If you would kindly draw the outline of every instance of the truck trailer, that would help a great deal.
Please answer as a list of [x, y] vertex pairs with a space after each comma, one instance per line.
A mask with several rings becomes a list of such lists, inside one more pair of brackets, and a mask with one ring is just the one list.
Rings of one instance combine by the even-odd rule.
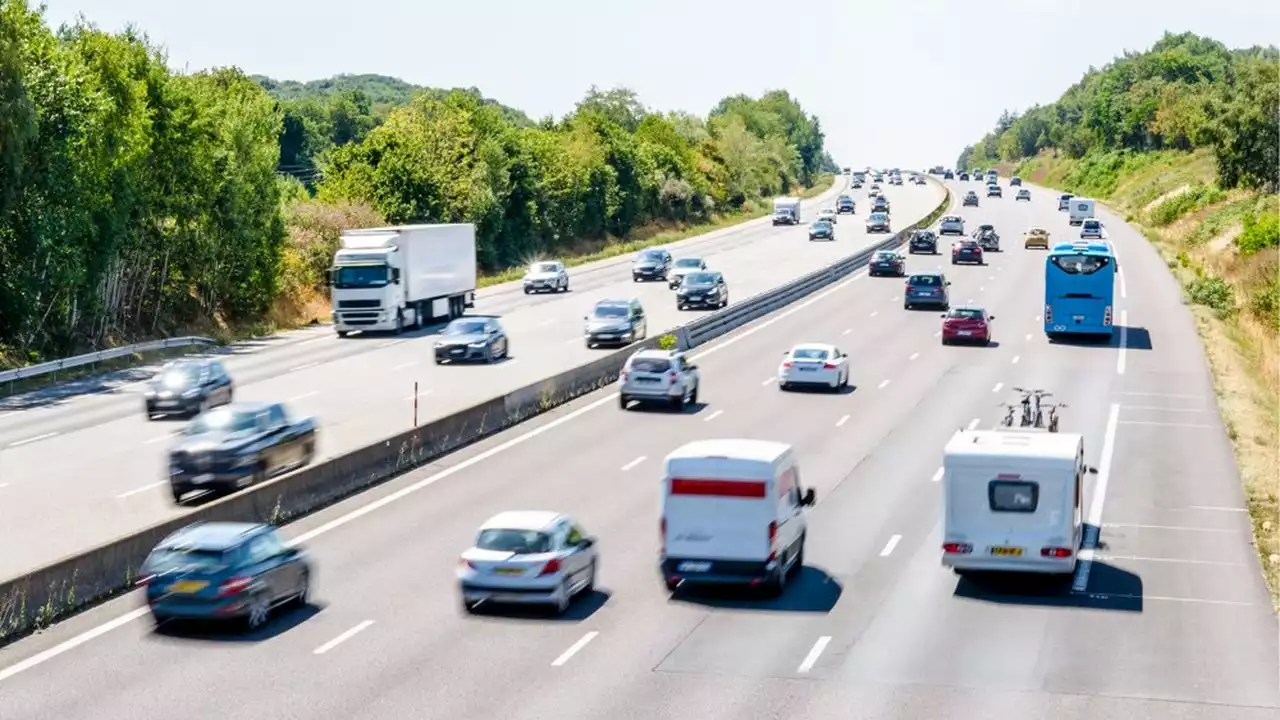
[[801, 211], [800, 207], [801, 203], [800, 199], [795, 197], [777, 197], [774, 202], [774, 213], [772, 222], [774, 226], [782, 224], [794, 225], [800, 223]]
[[409, 328], [420, 328], [433, 321], [457, 318], [474, 305], [477, 282], [475, 225], [471, 224], [433, 224], [348, 230], [342, 233], [340, 249], [336, 253], [328, 275], [332, 304], [332, 318], [338, 337], [345, 337], [353, 331], [388, 331], [398, 334]]

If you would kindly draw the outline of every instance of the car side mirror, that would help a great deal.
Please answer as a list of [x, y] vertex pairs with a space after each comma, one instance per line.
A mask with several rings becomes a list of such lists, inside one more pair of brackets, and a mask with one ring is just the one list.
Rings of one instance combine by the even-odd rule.
[[596, 542], [596, 538], [591, 536], [587, 536], [582, 539], [580, 545], [585, 548], [590, 548], [595, 546]]
[[995, 318], [995, 316], [994, 315], [990, 315], [988, 318], [988, 320], [994, 320]]
[[589, 315], [584, 315], [583, 318], [584, 321], [589, 320]]
[[1099, 472], [1097, 468], [1092, 466], [1088, 466], [1086, 471], [1090, 474], [1098, 474], [1098, 471]]
[[816, 493], [814, 488], [807, 488], [803, 496], [801, 503], [804, 506], [813, 506], [816, 501]]
[[694, 371], [698, 370], [698, 366], [695, 364], [688, 364], [686, 367], [687, 370]]
[[947, 281], [945, 284], [948, 286], [950, 286], [952, 284], [951, 281]]

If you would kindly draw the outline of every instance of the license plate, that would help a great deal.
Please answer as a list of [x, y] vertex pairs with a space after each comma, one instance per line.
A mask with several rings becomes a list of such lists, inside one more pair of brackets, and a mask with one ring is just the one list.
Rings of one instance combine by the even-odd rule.
[[176, 405], [176, 401], [172, 400], [161, 400], [156, 402], [157, 407], [172, 407]]
[[994, 556], [1016, 557], [1022, 555], [1022, 548], [1014, 547], [992, 547], [990, 553]]
[[1082, 315], [1075, 315], [1077, 316], [1073, 316], [1073, 320], [1077, 323], [1083, 323], [1085, 319], [1086, 318]]
[[811, 372], [816, 371], [816, 368], [810, 367], [801, 367], [800, 370], [804, 372]]
[[702, 297], [700, 296], [690, 296], [688, 299], [689, 302], [700, 302], [702, 301]]
[[610, 340], [615, 339], [615, 335], [611, 334], [601, 334], [596, 337], [601, 340]]
[[215, 477], [211, 474], [206, 473], [194, 476], [191, 481], [194, 484], [203, 484], [212, 481]]
[[972, 331], [965, 330], [961, 330], [956, 333], [961, 336], [970, 336], [972, 333]]
[[683, 572], [705, 572], [711, 569], [711, 562], [681, 562], [677, 569]]
[[520, 568], [499, 568], [495, 570], [495, 574], [504, 575], [522, 575], [524, 572], [524, 570]]
[[638, 382], [645, 383], [656, 383], [660, 380], [656, 378], [647, 377], [640, 377], [636, 378]]
[[204, 581], [196, 581], [184, 580], [175, 583], [169, 587], [169, 592], [187, 594], [195, 593], [207, 587], [208, 583]]

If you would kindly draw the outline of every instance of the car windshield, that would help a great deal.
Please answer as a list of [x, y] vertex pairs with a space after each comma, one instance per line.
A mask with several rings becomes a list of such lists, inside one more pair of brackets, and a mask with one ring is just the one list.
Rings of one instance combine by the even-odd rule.
[[813, 223], [813, 228], [820, 230], [831, 229], [831, 224], [827, 221], [821, 220]]
[[971, 319], [982, 319], [983, 313], [981, 309], [961, 308], [956, 308], [948, 311], [948, 318]]
[[485, 321], [479, 320], [455, 320], [448, 325], [443, 332], [444, 335], [467, 335], [484, 333], [486, 325]]
[[941, 281], [940, 277], [932, 275], [917, 275], [911, 277], [908, 281], [910, 285], [917, 286], [941, 286]]
[[701, 258], [683, 258], [675, 262], [675, 267], [682, 268], [696, 268], [701, 266], [702, 262]]
[[994, 231], [993, 225], [987, 224], [981, 224], [978, 229], [983, 232]]
[[627, 317], [627, 307], [622, 305], [600, 305], [595, 307], [594, 312], [595, 317], [607, 319], [615, 319]]
[[533, 554], [550, 552], [552, 545], [551, 537], [546, 533], [530, 530], [502, 529], [487, 529], [480, 532], [476, 542], [477, 549], [518, 554]]
[[1095, 221], [1087, 221], [1082, 225], [1086, 229], [1095, 230], [1099, 227], [1099, 223]]
[[661, 262], [662, 258], [662, 254], [657, 251], [647, 251], [642, 253], [638, 256], [637, 261], [644, 262]]
[[879, 261], [888, 261], [895, 260], [897, 257], [895, 253], [891, 251], [881, 251], [876, 253], [875, 259]]
[[333, 282], [334, 287], [340, 289], [369, 288], [386, 286], [389, 281], [389, 268], [385, 265], [350, 265], [338, 267], [334, 273]]
[[805, 360], [822, 361], [827, 359], [829, 355], [827, 350], [819, 348], [795, 348], [792, 352], [792, 358], [799, 360]]
[[200, 367], [193, 365], [184, 364], [161, 370], [153, 379], [153, 383], [172, 389], [185, 388], [194, 384], [199, 374]]
[[1088, 275], [1107, 267], [1112, 260], [1108, 257], [1089, 255], [1061, 255], [1050, 258], [1053, 264], [1063, 271], [1069, 274], [1081, 274]]
[[651, 358], [637, 357], [632, 359], [630, 368], [632, 371], [648, 373], [664, 373], [671, 368], [670, 360], [663, 358]]
[[887, 219], [887, 216], [883, 213], [873, 213], [869, 219], [875, 221], [882, 221]]
[[234, 410], [224, 406], [200, 414], [185, 427], [184, 434], [189, 435], [197, 435], [214, 432], [223, 432], [232, 433], [253, 430], [256, 426], [256, 413], [242, 410]]
[[709, 285], [715, 283], [717, 277], [714, 273], [702, 272], [689, 274], [685, 276], [685, 283], [689, 285]]
[[532, 273], [553, 273], [558, 272], [560, 268], [557, 263], [549, 262], [542, 263], [536, 263], [531, 266], [530, 271]]
[[147, 558], [142, 569], [145, 575], [184, 571], [195, 571], [214, 572], [228, 567], [227, 553], [221, 550], [172, 547], [157, 547]]

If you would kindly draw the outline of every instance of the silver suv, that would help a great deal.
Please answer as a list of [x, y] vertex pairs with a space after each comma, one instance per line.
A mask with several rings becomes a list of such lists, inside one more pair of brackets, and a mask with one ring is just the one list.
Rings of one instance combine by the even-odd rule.
[[680, 351], [650, 349], [638, 351], [631, 356], [621, 370], [618, 381], [619, 393], [619, 405], [622, 410], [627, 410], [631, 401], [661, 403], [678, 410], [689, 404], [697, 404], [700, 384], [700, 374], [697, 366], [690, 363]]
[[960, 216], [952, 215], [942, 217], [939, 230], [939, 235], [964, 235], [964, 220]]

